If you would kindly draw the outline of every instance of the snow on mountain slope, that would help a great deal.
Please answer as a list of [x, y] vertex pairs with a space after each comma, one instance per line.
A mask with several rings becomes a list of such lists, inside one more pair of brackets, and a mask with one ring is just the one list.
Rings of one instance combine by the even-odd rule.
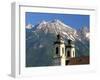
[[[42, 52], [42, 56], [45, 55], [45, 58], [46, 56], [49, 61], [51, 59], [48, 59], [47, 54], [48, 56], [52, 54], [53, 54], [54, 48], [53, 50], [54, 46], [53, 46], [55, 39], [56, 41], [56, 35], [59, 34], [61, 35], [65, 42], [66, 44], [67, 42], [67, 40], [70, 39], [74, 41], [75, 45], [76, 52], [76, 56], [84, 56], [82, 55], [86, 56], [89, 55], [89, 31], [88, 29], [83, 27], [79, 30], [75, 29], [74, 28], [70, 26], [65, 24], [59, 20], [55, 19], [57, 20], [48, 21], [44, 21], [44, 20], [39, 23], [35, 25], [34, 26], [33, 28], [32, 26], [30, 27], [31, 26], [26, 27], [26, 48], [27, 56], [33, 55], [33, 56], [35, 55], [40, 56]], [[33, 59], [32, 60], [36, 58], [32, 58], [28, 57], [29, 60]], [[44, 57], [41, 58], [44, 59]], [[36, 53], [38, 54], [35, 54]]]
[[[81, 41], [82, 37], [89, 39], [89, 32], [86, 27], [81, 27], [83, 28], [79, 31], [65, 24], [59, 20], [56, 19], [51, 21], [46, 21], [44, 20], [39, 23], [39, 24], [34, 27], [34, 31], [37, 32], [41, 31], [45, 33], [45, 34], [49, 33], [53, 33], [57, 35], [58, 34], [60, 33], [61, 34], [63, 38], [67, 38], [73, 40], [73, 41], [77, 40]], [[27, 29], [32, 29], [32, 25], [29, 24], [26, 28]]]
[[33, 25], [32, 24], [28, 24], [26, 27], [26, 29], [32, 29], [33, 27]]

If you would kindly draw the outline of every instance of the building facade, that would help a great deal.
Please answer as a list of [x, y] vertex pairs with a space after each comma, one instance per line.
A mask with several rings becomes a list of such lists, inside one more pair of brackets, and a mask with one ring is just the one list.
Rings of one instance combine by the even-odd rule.
[[67, 43], [66, 45], [60, 34], [57, 35], [57, 39], [54, 43], [55, 49], [54, 64], [56, 65], [60, 65], [63, 66], [68, 65], [68, 63], [70, 59], [75, 57], [75, 47], [72, 41], [73, 40], [68, 39]]

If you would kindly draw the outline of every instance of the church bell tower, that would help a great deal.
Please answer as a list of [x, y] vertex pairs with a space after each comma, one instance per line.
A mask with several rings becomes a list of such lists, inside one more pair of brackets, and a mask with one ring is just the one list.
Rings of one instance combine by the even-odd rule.
[[65, 54], [65, 44], [60, 34], [57, 35], [57, 39], [54, 43], [55, 47], [55, 54], [56, 52], [55, 59], [55, 64], [58, 65], [65, 66], [65, 57], [66, 59]]
[[66, 60], [70, 60], [70, 58], [74, 58], [75, 56], [75, 45], [74, 45], [72, 40], [68, 39], [68, 42], [66, 46], [65, 57], [66, 55]]
[[75, 58], [75, 46], [72, 40], [68, 39], [66, 46], [65, 47], [65, 43], [60, 34], [58, 34], [57, 37], [57, 39], [54, 43], [55, 47], [55, 51], [54, 62], [55, 65], [59, 65], [63, 66], [68, 65], [71, 59], [71, 58]]

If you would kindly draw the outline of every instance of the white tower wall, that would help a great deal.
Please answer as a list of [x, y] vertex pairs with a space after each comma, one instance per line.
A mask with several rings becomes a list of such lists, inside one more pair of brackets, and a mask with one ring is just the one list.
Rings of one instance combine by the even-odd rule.
[[61, 66], [65, 66], [65, 44], [61, 44], [60, 46], [60, 50], [61, 62]]
[[71, 56], [72, 58], [75, 57], [75, 48], [71, 48]]
[[[66, 61], [65, 54], [65, 44], [63, 43], [59, 44], [56, 44], [55, 47], [55, 51], [57, 47], [58, 47], [59, 51], [58, 49], [58, 54], [56, 54], [56, 57], [60, 58], [58, 59], [57, 60], [58, 63], [59, 61], [61, 66], [65, 66], [65, 59]], [[55, 53], [56, 53], [57, 52], [55, 52]]]

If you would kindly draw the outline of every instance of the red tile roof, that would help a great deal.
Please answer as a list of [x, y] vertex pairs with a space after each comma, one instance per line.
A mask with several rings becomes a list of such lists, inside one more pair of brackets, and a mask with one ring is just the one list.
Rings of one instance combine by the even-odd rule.
[[90, 63], [89, 56], [83, 56], [81, 57], [71, 58], [68, 63], [68, 65], [74, 65], [85, 64], [89, 64]]

